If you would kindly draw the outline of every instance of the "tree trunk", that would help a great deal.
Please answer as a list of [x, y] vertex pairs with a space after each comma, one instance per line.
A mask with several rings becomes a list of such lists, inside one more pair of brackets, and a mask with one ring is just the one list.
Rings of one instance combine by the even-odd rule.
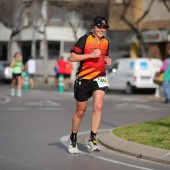
[[139, 41], [141, 53], [141, 57], [146, 57], [147, 55], [145, 44], [142, 34], [142, 32], [139, 27], [139, 23], [144, 19], [149, 12], [151, 7], [154, 2], [154, 0], [151, 0], [146, 10], [144, 11], [142, 16], [134, 23], [133, 23], [129, 20], [126, 18], [127, 12], [131, 4], [132, 6], [133, 4], [132, 2], [134, 1], [129, 0], [125, 3], [127, 4], [124, 4], [123, 10], [120, 16], [121, 19], [136, 33], [138, 41]]
[[46, 36], [46, 29], [44, 35], [43, 43], [44, 49], [43, 47], [44, 59], [44, 78], [43, 76], [44, 83], [48, 83], [48, 44]]
[[42, 8], [42, 12], [43, 24], [42, 23], [43, 31], [43, 49], [44, 65], [44, 70], [43, 81], [44, 83], [48, 83], [48, 44], [46, 34], [47, 17], [48, 15], [47, 7], [48, 3], [47, 0], [43, 0]]
[[12, 39], [10, 38], [9, 42], [8, 40], [7, 51], [7, 61], [10, 62], [12, 57], [11, 58], [11, 54], [12, 56], [11, 51]]

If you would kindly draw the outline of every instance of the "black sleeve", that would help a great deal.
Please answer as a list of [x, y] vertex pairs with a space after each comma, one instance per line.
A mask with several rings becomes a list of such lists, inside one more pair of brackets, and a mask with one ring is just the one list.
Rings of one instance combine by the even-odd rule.
[[84, 53], [84, 49], [85, 45], [88, 35], [89, 34], [87, 34], [83, 36], [79, 38], [79, 39], [75, 45], [71, 48], [70, 52], [73, 52], [77, 54], [83, 54]]

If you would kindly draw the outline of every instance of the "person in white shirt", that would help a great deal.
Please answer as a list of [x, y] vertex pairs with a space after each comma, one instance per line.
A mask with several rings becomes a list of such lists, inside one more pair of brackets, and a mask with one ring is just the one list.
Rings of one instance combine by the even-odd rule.
[[35, 77], [36, 69], [36, 63], [35, 59], [33, 59], [32, 55], [27, 62], [26, 65], [28, 75], [29, 73], [29, 77], [30, 87], [33, 88], [34, 88], [35, 84], [34, 75]]

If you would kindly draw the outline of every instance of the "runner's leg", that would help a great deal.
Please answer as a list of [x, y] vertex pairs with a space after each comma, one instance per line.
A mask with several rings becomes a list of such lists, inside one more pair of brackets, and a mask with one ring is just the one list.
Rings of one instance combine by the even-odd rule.
[[87, 147], [92, 151], [100, 151], [100, 149], [97, 144], [96, 136], [98, 131], [101, 120], [102, 114], [103, 101], [104, 101], [105, 92], [101, 90], [97, 90], [93, 92], [93, 109], [94, 107], [92, 118], [92, 124], [90, 136], [90, 139], [89, 139]]
[[96, 90], [95, 92], [94, 90], [93, 97], [93, 109], [94, 107], [92, 118], [92, 124], [91, 131], [93, 131], [95, 133], [99, 132], [98, 131], [98, 130], [100, 123], [102, 115], [102, 110], [105, 94], [105, 92], [101, 90]]
[[77, 133], [81, 122], [87, 107], [88, 101], [80, 102], [77, 101], [76, 104], [76, 111], [73, 116], [72, 123], [72, 131], [73, 133]]
[[21, 76], [18, 76], [18, 91], [21, 91], [22, 89], [22, 80]]

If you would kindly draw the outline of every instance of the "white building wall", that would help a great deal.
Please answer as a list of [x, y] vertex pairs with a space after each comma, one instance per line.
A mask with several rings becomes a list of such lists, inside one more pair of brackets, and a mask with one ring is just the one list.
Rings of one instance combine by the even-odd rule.
[[[15, 41], [13, 41], [11, 47], [11, 53], [12, 51], [11, 55], [12, 53], [11, 59], [13, 57], [16, 52], [21, 52], [21, 50], [19, 44]], [[22, 55], [22, 57], [23, 57], [23, 56]]]
[[0, 24], [0, 41], [6, 41], [6, 43], [9, 39], [11, 34], [11, 30], [6, 27], [1, 23]]
[[[48, 26], [46, 29], [47, 36], [47, 40], [50, 41], [66, 41], [75, 42], [75, 37], [74, 37], [72, 28], [66, 27], [60, 27]], [[33, 35], [35, 36], [35, 39], [38, 40], [42, 40], [43, 37], [42, 34], [41, 34], [37, 32], [34, 34], [33, 34], [33, 29], [29, 28], [26, 29], [22, 30], [23, 31], [19, 33], [19, 34], [15, 36], [14, 40], [25, 41], [31, 41], [33, 39]], [[80, 28], [78, 29], [77, 30], [77, 37], [79, 37], [83, 35], [84, 33], [85, 35], [86, 30], [81, 28]], [[6, 40], [7, 41], [9, 37], [7, 37]]]
[[[74, 42], [76, 41], [74, 36], [72, 28], [66, 27], [62, 27], [48, 26], [47, 29], [47, 40], [50, 41], [60, 41], [61, 43], [60, 48], [61, 55], [63, 55], [66, 61], [68, 57], [69, 57], [70, 53], [64, 51], [64, 41], [71, 42], [75, 43]], [[22, 41], [32, 41], [33, 37], [34, 36], [35, 36], [35, 40], [42, 40], [42, 36], [43, 37], [41, 34], [37, 32], [33, 33], [33, 29], [29, 28], [22, 30], [19, 34], [14, 37], [13, 40], [11, 52], [12, 54], [11, 59], [16, 51], [21, 51], [19, 42]], [[11, 32], [11, 30], [5, 27], [1, 24], [0, 25], [0, 41], [3, 41], [8, 42]], [[49, 81], [53, 83], [55, 74], [54, 69], [54, 68], [56, 61], [55, 59], [52, 59], [48, 60], [48, 74], [54, 77], [50, 78], [49, 77]], [[42, 76], [44, 72], [44, 63], [45, 65], [43, 58], [39, 59], [36, 59], [37, 63], [37, 74]], [[79, 63], [73, 63], [73, 67], [74, 69], [71, 76], [72, 82], [73, 82], [75, 78], [75, 74], [77, 70], [78, 64]], [[77, 36], [78, 38], [85, 34], [86, 32], [86, 30], [81, 28], [78, 28], [77, 31]]]

